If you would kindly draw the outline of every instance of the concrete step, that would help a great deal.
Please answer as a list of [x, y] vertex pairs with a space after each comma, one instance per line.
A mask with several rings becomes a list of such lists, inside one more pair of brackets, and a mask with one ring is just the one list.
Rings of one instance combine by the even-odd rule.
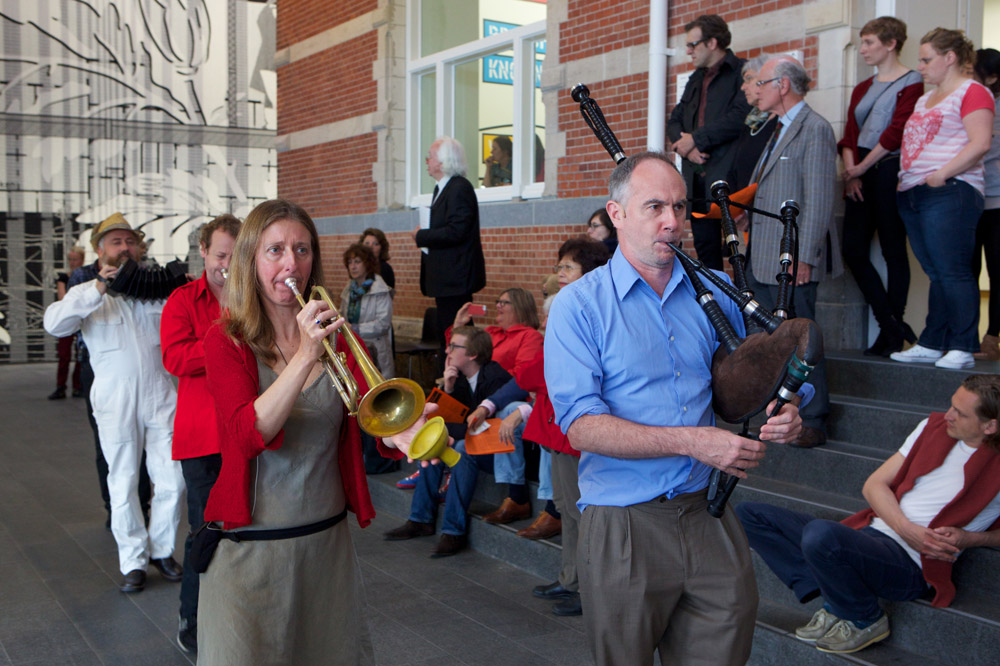
[[861, 352], [837, 351], [827, 353], [828, 383], [830, 393], [872, 400], [886, 400], [920, 407], [927, 411], [944, 411], [950, 405], [950, 398], [965, 376], [975, 373], [1000, 373], [1000, 362], [978, 361], [972, 370], [955, 370], [939, 369], [930, 364], [905, 364], [886, 359], [864, 356]]
[[751, 471], [753, 476], [781, 481], [793, 479], [795, 484], [822, 491], [856, 497], [860, 497], [863, 485], [868, 476], [878, 468], [889, 455], [887, 451], [828, 439], [825, 445], [811, 449], [802, 449], [779, 444], [770, 444], [760, 466]]
[[[911, 405], [904, 402], [894, 402], [861, 398], [840, 394], [830, 394], [830, 413], [827, 423], [827, 432], [829, 438], [858, 445], [870, 447], [891, 453], [899, 449], [907, 435], [929, 414], [930, 410], [920, 406]], [[946, 402], [942, 408], [948, 407]], [[952, 386], [951, 393], [955, 392]]]

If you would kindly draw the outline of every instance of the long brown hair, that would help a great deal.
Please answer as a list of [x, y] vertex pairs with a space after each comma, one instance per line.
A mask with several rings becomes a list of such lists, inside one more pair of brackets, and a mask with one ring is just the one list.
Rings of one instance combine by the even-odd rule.
[[501, 296], [507, 295], [515, 312], [519, 324], [527, 326], [531, 328], [538, 329], [540, 325], [536, 304], [534, 299], [529, 292], [522, 288], [518, 287], [512, 287], [501, 293]]
[[270, 364], [277, 360], [272, 348], [274, 341], [274, 329], [263, 308], [256, 268], [256, 255], [264, 231], [275, 222], [289, 220], [302, 224], [310, 234], [313, 261], [310, 278], [306, 285], [298, 285], [301, 292], [307, 295], [312, 286], [324, 283], [317, 230], [309, 214], [295, 203], [281, 199], [267, 200], [256, 206], [245, 219], [235, 245], [230, 265], [230, 275], [227, 281], [228, 315], [224, 318], [227, 334], [248, 344], [255, 355]]

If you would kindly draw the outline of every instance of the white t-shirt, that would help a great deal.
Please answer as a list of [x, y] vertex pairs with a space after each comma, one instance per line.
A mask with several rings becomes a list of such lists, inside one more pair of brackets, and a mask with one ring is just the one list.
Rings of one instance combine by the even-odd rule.
[[[976, 450], [960, 440], [951, 450], [941, 466], [917, 479], [912, 489], [900, 499], [900, 508], [907, 519], [914, 523], [925, 527], [954, 499], [965, 485], [964, 466]], [[968, 524], [962, 528], [967, 531], [982, 532], [989, 528], [1000, 515], [1000, 493]], [[914, 561], [921, 567], [920, 553], [912, 548], [880, 518], [874, 517], [870, 526], [888, 535], [903, 547]], [[908, 437], [898, 452], [906, 458], [929, 420], [925, 418]]]

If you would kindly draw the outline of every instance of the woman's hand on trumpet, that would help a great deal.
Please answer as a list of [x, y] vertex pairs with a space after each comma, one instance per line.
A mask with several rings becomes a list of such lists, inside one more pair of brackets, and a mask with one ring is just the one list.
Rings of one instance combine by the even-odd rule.
[[319, 359], [325, 351], [323, 344], [324, 339], [345, 324], [344, 318], [340, 317], [324, 325], [324, 323], [332, 319], [337, 313], [329, 309], [323, 301], [317, 300], [311, 300], [295, 315], [300, 332], [299, 341], [299, 347], [296, 353], [311, 361]]
[[[410, 444], [417, 433], [427, 421], [438, 409], [438, 405], [434, 403], [428, 403], [424, 406], [422, 414], [415, 423], [405, 430], [390, 437], [384, 437], [382, 441], [387, 446], [398, 449], [407, 456], [407, 461], [411, 463], [415, 461], [409, 455]], [[419, 462], [422, 468], [432, 464], [440, 464], [440, 458], [434, 458], [429, 461], [425, 460]], [[448, 447], [454, 446], [454, 439], [449, 436], [448, 441]]]

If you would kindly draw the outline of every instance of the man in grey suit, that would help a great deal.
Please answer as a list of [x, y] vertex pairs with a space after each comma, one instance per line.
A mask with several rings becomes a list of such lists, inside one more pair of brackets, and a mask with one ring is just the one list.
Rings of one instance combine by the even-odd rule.
[[[836, 181], [836, 141], [831, 125], [804, 101], [810, 80], [802, 64], [790, 56], [778, 56], [769, 60], [761, 69], [757, 81], [760, 110], [777, 114], [780, 122], [771, 141], [765, 149], [755, 169], [758, 186], [754, 206], [765, 211], [778, 212], [783, 201], [793, 199], [799, 206], [799, 259], [793, 306], [797, 317], [814, 319], [817, 287], [820, 281], [836, 277], [843, 272], [839, 240], [833, 217]], [[758, 300], [768, 309], [773, 309], [777, 296], [777, 281], [779, 250], [783, 227], [779, 220], [759, 215], [750, 215], [750, 228], [748, 281]], [[816, 387], [816, 395], [812, 402], [802, 409], [803, 432], [795, 444], [804, 448], [825, 444], [825, 422], [829, 407], [824, 361], [810, 375], [810, 382]]]

